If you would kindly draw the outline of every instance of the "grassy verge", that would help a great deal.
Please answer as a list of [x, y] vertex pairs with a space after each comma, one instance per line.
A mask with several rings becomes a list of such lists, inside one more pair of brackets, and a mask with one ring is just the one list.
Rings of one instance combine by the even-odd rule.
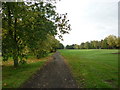
[[119, 50], [60, 50], [61, 54], [63, 55], [71, 70], [73, 74], [73, 75], [78, 83], [79, 86], [85, 88], [113, 88], [118, 87], [118, 54], [113, 54], [111, 53], [115, 53]]
[[45, 63], [46, 62], [51, 58], [51, 53], [49, 56], [41, 59], [35, 59], [34, 57], [30, 58], [27, 60], [27, 64], [23, 65], [18, 66], [20, 67], [14, 68], [13, 65], [13, 60], [10, 60], [6, 62], [3, 62], [2, 73], [2, 88], [18, 88], [27, 80], [35, 73], [36, 73], [36, 71], [42, 67]]

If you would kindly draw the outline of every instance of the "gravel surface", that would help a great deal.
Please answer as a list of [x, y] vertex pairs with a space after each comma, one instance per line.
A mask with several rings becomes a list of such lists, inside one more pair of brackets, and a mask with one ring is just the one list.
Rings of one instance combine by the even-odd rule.
[[59, 52], [57, 52], [53, 55], [53, 59], [48, 62], [43, 68], [37, 71], [38, 72], [24, 84], [23, 84], [22, 88], [78, 88], [78, 87], [75, 81], [72, 76], [68, 67], [65, 63]]

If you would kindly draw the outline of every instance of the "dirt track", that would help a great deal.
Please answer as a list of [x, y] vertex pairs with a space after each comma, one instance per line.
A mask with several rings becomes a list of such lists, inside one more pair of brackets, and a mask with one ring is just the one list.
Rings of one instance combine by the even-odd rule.
[[53, 56], [53, 58], [44, 68], [40, 70], [30, 79], [21, 87], [23, 88], [76, 88], [78, 87], [69, 70], [67, 66], [64, 62], [59, 53], [60, 52], [56, 52]]

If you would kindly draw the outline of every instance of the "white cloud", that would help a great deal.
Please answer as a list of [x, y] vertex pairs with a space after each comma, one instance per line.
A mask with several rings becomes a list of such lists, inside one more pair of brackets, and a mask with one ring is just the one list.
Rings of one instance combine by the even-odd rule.
[[68, 18], [72, 27], [72, 32], [71, 30], [70, 34], [62, 36], [64, 37], [64, 41], [61, 42], [64, 44], [64, 45], [76, 43], [76, 44], [80, 44], [82, 42], [93, 40], [100, 40], [111, 34], [116, 35], [118, 34], [118, 1], [120, 0], [62, 0], [56, 4], [58, 13], [68, 13]]

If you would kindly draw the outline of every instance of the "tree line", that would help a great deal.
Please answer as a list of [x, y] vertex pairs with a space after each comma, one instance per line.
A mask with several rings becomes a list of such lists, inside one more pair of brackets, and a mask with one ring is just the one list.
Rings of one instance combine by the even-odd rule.
[[16, 68], [19, 64], [19, 62], [22, 62], [26, 60], [28, 55], [33, 55], [37, 57], [35, 58], [40, 58], [45, 56], [49, 54], [50, 52], [54, 52], [57, 48], [61, 48], [62, 47], [60, 42], [56, 39], [55, 38], [56, 34], [62, 41], [62, 35], [67, 33], [71, 30], [70, 25], [69, 23], [68, 25], [69, 20], [67, 20], [67, 13], [65, 14], [60, 14], [55, 11], [55, 7], [56, 8], [51, 2], [40, 1], [42, 2], [36, 2], [32, 3], [24, 2], [2, 2], [2, 9], [0, 14], [2, 14], [2, 53], [3, 61], [7, 61], [11, 56], [14, 61], [14, 65]]
[[90, 41], [84, 42], [83, 41], [80, 45], [76, 44], [68, 45], [67, 44], [66, 49], [119, 49], [120, 47], [120, 37], [117, 37], [113, 35], [110, 35], [104, 39], [100, 40], [101, 41], [95, 40], [92, 41], [88, 42]]

